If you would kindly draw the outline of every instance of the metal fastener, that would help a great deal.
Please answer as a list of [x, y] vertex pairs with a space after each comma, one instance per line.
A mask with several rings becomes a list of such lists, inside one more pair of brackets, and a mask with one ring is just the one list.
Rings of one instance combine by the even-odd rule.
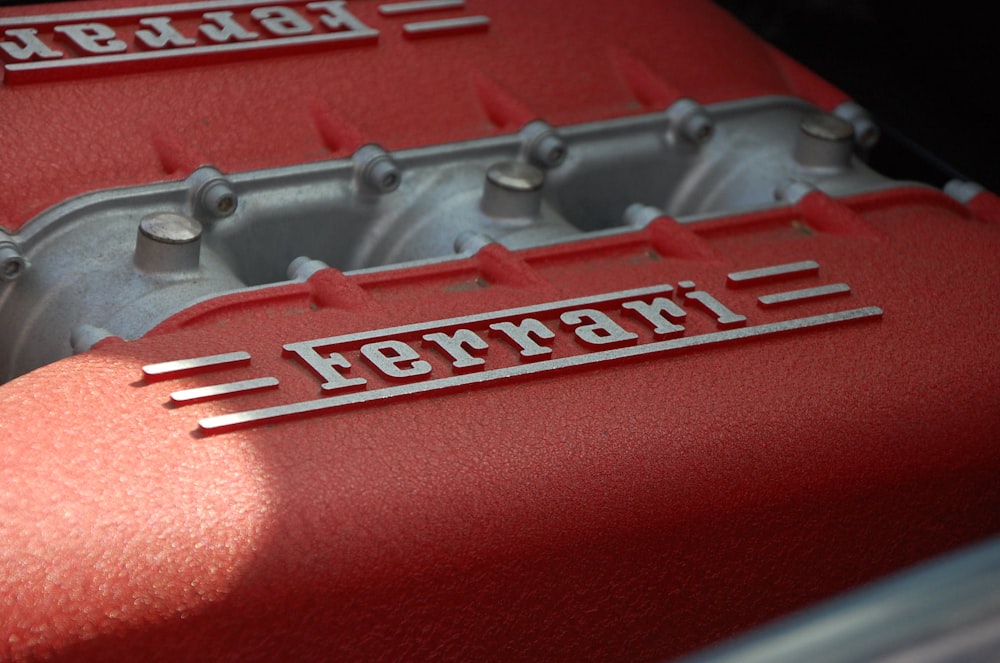
[[681, 140], [688, 143], [700, 146], [706, 144], [712, 137], [714, 133], [714, 122], [706, 110], [695, 101], [689, 98], [682, 98], [672, 104], [666, 111], [666, 116], [668, 123], [667, 138], [669, 143], [674, 144]]
[[514, 161], [504, 161], [492, 165], [487, 169], [481, 204], [482, 211], [490, 216], [502, 218], [536, 218], [540, 211], [545, 174], [541, 169], [530, 164]]
[[202, 226], [197, 220], [180, 214], [169, 212], [160, 212], [147, 215], [141, 219], [138, 230], [135, 250], [133, 258], [135, 265], [144, 271], [153, 273], [195, 270], [199, 265]]
[[402, 177], [400, 170], [394, 159], [380, 146], [373, 144], [368, 144], [358, 149], [352, 157], [355, 171], [355, 180], [361, 189], [368, 192], [382, 194], [390, 193], [396, 190], [400, 185]]
[[521, 130], [520, 135], [522, 139], [522, 156], [533, 164], [543, 168], [554, 168], [563, 163], [567, 155], [567, 147], [563, 140], [549, 124], [541, 120], [536, 120], [529, 123]]
[[846, 101], [837, 106], [832, 112], [832, 114], [851, 123], [854, 129], [855, 140], [860, 148], [866, 152], [875, 146], [880, 139], [881, 133], [868, 111], [853, 101]]
[[20, 251], [17, 245], [11, 240], [2, 239], [0, 242], [0, 280], [11, 282], [16, 280], [24, 274], [28, 266], [28, 263]]
[[823, 113], [812, 113], [804, 117], [800, 124], [800, 130], [795, 143], [794, 156], [797, 162], [808, 167], [842, 168], [849, 165], [854, 150], [854, 129], [851, 123], [834, 115]]
[[190, 192], [189, 198], [191, 211], [195, 217], [204, 220], [223, 218], [233, 215], [238, 207], [238, 198], [229, 181], [216, 169], [210, 166], [204, 166], [194, 171], [187, 181]]

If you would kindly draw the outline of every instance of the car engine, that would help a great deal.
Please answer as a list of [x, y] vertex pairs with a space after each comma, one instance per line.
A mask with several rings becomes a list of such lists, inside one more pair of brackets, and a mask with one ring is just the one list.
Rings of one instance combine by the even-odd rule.
[[0, 659], [663, 660], [682, 655], [899, 569], [1000, 532], [1000, 355], [997, 350], [1000, 198], [975, 182], [952, 180], [942, 187], [890, 177], [867, 164], [881, 129], [866, 108], [705, 0], [528, 3], [491, 0], [220, 0], [164, 4], [158, 0], [87, 0], [0, 8], [0, 383]]

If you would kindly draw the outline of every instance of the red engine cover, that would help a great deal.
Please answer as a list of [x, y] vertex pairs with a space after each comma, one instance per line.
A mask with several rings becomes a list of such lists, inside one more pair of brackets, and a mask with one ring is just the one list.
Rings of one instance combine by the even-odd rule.
[[[662, 217], [641, 231], [514, 253], [494, 245], [465, 260], [353, 275], [322, 269], [307, 281], [226, 296], [189, 308], [136, 342], [105, 341], [94, 350], [37, 370], [0, 388], [0, 653], [5, 657], [208, 659], [655, 659], [680, 654], [908, 564], [1000, 530], [1000, 356], [996, 352], [999, 221], [995, 196], [984, 192], [968, 208], [931, 189], [908, 187], [836, 201], [816, 191], [793, 206], [686, 225]], [[84, 67], [91, 79], [48, 82], [23, 71], [3, 86], [3, 226], [13, 231], [44, 207], [84, 190], [182, 175], [203, 159], [229, 171], [341, 155], [368, 139], [395, 148], [511, 131], [528, 115], [561, 124], [634, 113], [690, 95], [702, 102], [792, 92], [830, 108], [844, 98], [754, 39], [726, 15], [702, 2], [516, 4], [472, 1], [455, 15], [487, 15], [489, 30], [415, 41], [371, 3], [349, 2], [350, 12], [381, 31], [377, 44], [141, 73]], [[278, 386], [215, 398], [188, 390], [266, 377]], [[463, 346], [467, 360], [425, 335], [469, 330], [488, 347]], [[3, 15], [90, 10], [111, 5], [83, 2]], [[166, 362], [220, 355], [229, 363], [183, 367]], [[529, 319], [539, 322], [528, 340], [503, 330]], [[360, 379], [366, 383], [323, 393], [322, 380]]]

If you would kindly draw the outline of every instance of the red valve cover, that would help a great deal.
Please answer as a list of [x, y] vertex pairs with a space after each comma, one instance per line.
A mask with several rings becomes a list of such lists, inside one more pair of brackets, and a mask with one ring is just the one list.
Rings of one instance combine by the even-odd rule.
[[[665, 217], [636, 232], [515, 252], [493, 245], [465, 260], [354, 275], [323, 269], [306, 281], [217, 298], [177, 315], [137, 342], [105, 341], [91, 352], [47, 366], [0, 387], [0, 656], [135, 659], [657, 659], [683, 653], [916, 561], [1000, 530], [1000, 356], [997, 352], [1000, 216], [995, 196], [983, 192], [968, 208], [931, 189], [909, 187], [837, 200], [813, 192], [793, 206], [683, 226]], [[455, 15], [487, 15], [489, 30], [415, 40], [369, 3], [351, 2], [348, 9], [381, 32], [376, 44], [137, 72], [95, 68], [56, 82], [23, 71], [3, 86], [2, 225], [12, 232], [46, 206], [87, 190], [183, 176], [202, 159], [229, 171], [339, 156], [372, 139], [392, 149], [512, 131], [534, 115], [561, 124], [641, 112], [687, 95], [705, 103], [771, 93], [799, 94], [829, 109], [844, 98], [769, 49], [708, 3], [469, 3]], [[279, 384], [254, 392], [186, 403], [177, 392], [269, 376]], [[485, 342], [469, 369], [424, 335], [462, 330]], [[313, 363], [364, 385], [324, 392], [299, 343], [315, 340]], [[537, 320], [536, 357], [493, 325]], [[4, 9], [4, 17], [134, 6], [134, 2]], [[184, 373], [162, 363], [236, 352], [231, 362]], [[808, 300], [775, 301], [767, 296], [825, 287]], [[629, 305], [637, 301], [661, 312], [652, 322]]]

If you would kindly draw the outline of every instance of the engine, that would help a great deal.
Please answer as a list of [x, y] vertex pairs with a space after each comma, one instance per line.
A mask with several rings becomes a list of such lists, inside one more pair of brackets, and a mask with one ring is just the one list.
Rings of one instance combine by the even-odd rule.
[[662, 659], [682, 654], [895, 570], [1000, 531], [1000, 395], [996, 347], [1000, 198], [972, 182], [954, 181], [942, 189], [885, 176], [866, 164], [880, 130], [863, 106], [765, 42], [707, 0], [519, 3], [490, 0], [122, 2], [107, 0], [0, 8], [2, 144], [0, 180], [0, 625], [2, 658], [205, 659]]

